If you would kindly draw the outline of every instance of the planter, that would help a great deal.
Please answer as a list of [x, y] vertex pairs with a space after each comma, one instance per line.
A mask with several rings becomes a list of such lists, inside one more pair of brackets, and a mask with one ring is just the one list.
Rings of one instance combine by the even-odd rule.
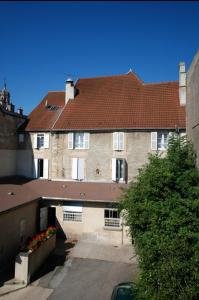
[[15, 263], [15, 279], [24, 282], [27, 286], [30, 282], [31, 277], [38, 269], [49, 255], [55, 248], [56, 242], [56, 234], [54, 234], [41, 244], [39, 248], [34, 251], [22, 252], [19, 253], [16, 258]]

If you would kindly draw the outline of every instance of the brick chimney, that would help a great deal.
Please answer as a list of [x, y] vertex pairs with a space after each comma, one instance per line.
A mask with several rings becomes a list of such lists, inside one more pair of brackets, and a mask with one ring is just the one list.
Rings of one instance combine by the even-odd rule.
[[185, 63], [183, 62], [182, 61], [179, 65], [179, 96], [180, 104], [181, 106], [185, 106], [186, 104], [186, 80]]
[[67, 104], [67, 103], [70, 99], [73, 100], [75, 96], [75, 89], [73, 81], [71, 78], [69, 78], [66, 80], [65, 93], [65, 104]]

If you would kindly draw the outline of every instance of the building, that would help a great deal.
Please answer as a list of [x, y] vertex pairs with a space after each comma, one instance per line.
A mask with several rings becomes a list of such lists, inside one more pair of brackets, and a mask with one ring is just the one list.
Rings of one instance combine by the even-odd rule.
[[5, 179], [0, 179], [0, 225], [1, 229], [0, 238], [0, 282], [1, 284], [1, 279], [7, 269], [14, 270], [15, 257], [19, 252], [21, 248], [27, 243], [27, 238], [35, 234], [37, 231], [39, 225], [38, 221], [39, 199], [37, 194], [30, 188], [26, 184], [28, 180], [24, 180], [9, 177]]
[[18, 141], [17, 128], [24, 122], [26, 118], [23, 114], [23, 111], [20, 107], [15, 113], [15, 106], [11, 103], [10, 98], [10, 94], [5, 85], [3, 89], [0, 92], [0, 158], [1, 164], [0, 173], [0, 177], [11, 176], [16, 175], [17, 171], [17, 155]]
[[187, 75], [187, 99], [186, 110], [187, 128], [187, 132], [188, 138], [192, 141], [197, 154], [197, 164], [199, 168], [199, 138], [198, 140], [199, 134], [199, 51], [198, 51], [195, 56], [192, 62], [188, 72]]
[[80, 79], [74, 84], [70, 77], [66, 80], [65, 92], [49, 92], [28, 117], [27, 122], [22, 125], [18, 131], [19, 137], [17, 173], [26, 177], [38, 179], [48, 190], [47, 197], [45, 189], [42, 190], [43, 207], [48, 206], [54, 209], [57, 221], [67, 236], [85, 237], [110, 242], [119, 243], [127, 241], [126, 235], [127, 231], [123, 226], [117, 208], [120, 193], [119, 186], [125, 188], [129, 182], [135, 179], [139, 169], [147, 162], [148, 154], [158, 151], [164, 154], [166, 150], [169, 133], [177, 131], [181, 133], [185, 132], [184, 87], [181, 83], [181, 79], [184, 75], [184, 68], [180, 65], [179, 81], [160, 83], [145, 83], [135, 74], [131, 71], [123, 75]]

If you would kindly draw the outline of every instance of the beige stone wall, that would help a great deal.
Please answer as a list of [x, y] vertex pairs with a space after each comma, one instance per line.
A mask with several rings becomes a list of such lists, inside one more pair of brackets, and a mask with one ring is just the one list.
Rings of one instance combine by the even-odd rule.
[[[0, 229], [1, 227], [0, 236], [0, 265], [5, 264], [18, 253], [21, 243], [25, 242], [28, 236], [32, 236], [36, 232], [37, 212], [37, 201], [31, 203], [24, 206], [19, 207], [10, 211], [6, 212], [0, 214]], [[21, 239], [21, 235], [23, 230], [23, 239]], [[25, 222], [25, 225], [20, 222]]]
[[128, 235], [128, 228], [123, 225], [123, 229], [110, 229], [104, 228], [104, 209], [109, 208], [108, 204], [100, 204], [94, 203], [90, 204], [85, 202], [83, 205], [82, 218], [82, 222], [75, 222], [63, 220], [63, 206], [56, 206], [56, 215], [57, 219], [67, 238], [86, 239], [96, 241], [100, 241], [113, 244], [113, 243], [120, 244], [130, 244], [130, 239]]
[[[34, 149], [33, 145], [34, 133], [26, 134], [26, 140], [20, 151], [27, 151], [25, 152], [21, 152], [21, 161], [23, 161], [23, 157], [30, 158], [31, 156], [31, 165], [33, 165], [33, 157], [47, 159], [49, 160], [49, 179], [57, 180], [72, 180], [72, 158], [78, 157], [83, 158], [85, 162], [84, 169], [85, 180], [92, 181], [103, 181], [112, 182], [112, 158], [117, 158], [126, 159], [128, 172], [128, 182], [134, 179], [138, 173], [138, 169], [142, 167], [147, 161], [149, 152], [155, 152], [151, 150], [151, 132], [125, 132], [125, 149], [122, 151], [113, 151], [113, 132], [105, 133], [98, 133], [90, 133], [90, 146], [88, 150], [68, 149], [68, 133], [50, 133], [49, 145], [49, 149]], [[28, 168], [30, 168], [30, 163], [28, 163]], [[99, 169], [99, 174], [95, 171]], [[19, 166], [22, 164], [19, 161]]]
[[188, 138], [193, 141], [195, 149], [197, 153], [197, 162], [199, 167], [199, 51], [194, 58], [194, 59], [187, 74], [187, 103], [186, 108], [187, 126], [187, 130]]
[[[128, 166], [128, 181], [132, 180], [138, 173], [138, 169], [146, 163], [151, 144], [151, 136], [150, 132], [130, 132], [125, 134], [125, 151], [113, 151], [113, 137], [112, 133], [90, 133], [90, 148], [87, 150], [68, 149], [68, 135], [63, 133], [54, 134], [52, 138], [52, 150], [51, 175], [53, 179], [71, 179], [72, 169], [72, 158], [78, 157], [85, 159], [85, 180], [91, 180], [112, 181], [112, 158], [125, 158]], [[100, 170], [99, 174], [96, 173], [96, 169]]]

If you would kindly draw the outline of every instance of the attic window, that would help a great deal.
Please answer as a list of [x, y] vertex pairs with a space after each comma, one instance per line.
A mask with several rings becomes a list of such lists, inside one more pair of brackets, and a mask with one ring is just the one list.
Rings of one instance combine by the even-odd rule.
[[49, 104], [48, 105], [47, 100], [45, 105], [46, 109], [48, 109], [50, 111], [56, 111], [60, 108], [58, 106]]

